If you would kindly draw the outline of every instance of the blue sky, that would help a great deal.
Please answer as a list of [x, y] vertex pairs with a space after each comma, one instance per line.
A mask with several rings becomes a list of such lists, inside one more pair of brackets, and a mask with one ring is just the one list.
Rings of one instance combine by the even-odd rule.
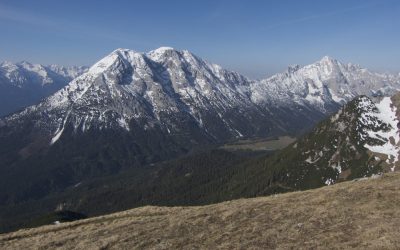
[[307, 64], [318, 60], [326, 54], [345, 62], [352, 62], [379, 71], [400, 71], [400, 1], [396, 0], [274, 0], [254, 1], [216, 0], [188, 1], [168, 0], [124, 1], [120, 0], [106, 1], [85, 1], [71, 0], [65, 1], [43, 0], [0, 0], [0, 60], [18, 61], [23, 60], [46, 64], [54, 63], [68, 65], [90, 65], [116, 48], [128, 48], [140, 51], [148, 51], [161, 46], [169, 46], [179, 49], [187, 49], [205, 59], [254, 78], [262, 77], [283, 70], [290, 64]]

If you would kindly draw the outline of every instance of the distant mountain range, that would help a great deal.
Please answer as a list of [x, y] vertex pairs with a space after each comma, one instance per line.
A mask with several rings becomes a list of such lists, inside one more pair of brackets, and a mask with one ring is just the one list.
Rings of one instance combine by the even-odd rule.
[[0, 117], [17, 111], [28, 106], [38, 103], [42, 98], [47, 97], [68, 84], [73, 79], [87, 71], [87, 67], [75, 67], [77, 66], [68, 67], [53, 65], [46, 66], [38, 64], [33, 64], [23, 61], [24, 62], [16, 63], [6, 62], [0, 63]]
[[[314, 187], [393, 169], [397, 166], [397, 96], [392, 97], [400, 88], [400, 75], [375, 73], [356, 65], [342, 63], [327, 56], [313, 64], [302, 67], [293, 65], [285, 72], [263, 80], [251, 80], [241, 75], [205, 61], [186, 50], [180, 51], [166, 46], [146, 53], [125, 49], [118, 49], [102, 59], [81, 75], [73, 79], [69, 84], [38, 103], [21, 111], [0, 119], [0, 206], [4, 206], [42, 199], [48, 195], [63, 191], [98, 177], [113, 175], [129, 169], [141, 176], [154, 181], [160, 172], [147, 172], [148, 165], [179, 156], [191, 151], [222, 144], [233, 140], [284, 135], [301, 135], [318, 124], [312, 132], [300, 138], [297, 142], [271, 156], [241, 164], [235, 169], [237, 162], [232, 162], [232, 169], [217, 170], [208, 167], [205, 173], [200, 173], [203, 189], [199, 194], [204, 201], [216, 201], [233, 197], [260, 195]], [[129, 205], [150, 201], [159, 201], [170, 196], [157, 193], [149, 194], [147, 188], [157, 189], [145, 180], [128, 180], [125, 185], [133, 185], [131, 191], [140, 186], [144, 191], [140, 198], [130, 198]], [[178, 164], [172, 166], [161, 179], [170, 185], [160, 187], [168, 193], [181, 189], [180, 183], [174, 183], [174, 173], [182, 174], [189, 166]], [[220, 196], [211, 198], [204, 194], [211, 190], [210, 186], [224, 189]], [[41, 78], [36, 85], [41, 86], [51, 78], [39, 70]], [[57, 70], [52, 71], [62, 75], [69, 70]], [[185, 201], [193, 198], [176, 198]], [[335, 113], [329, 120], [323, 120]]]
[[[309, 129], [326, 116], [338, 110], [342, 104], [361, 94], [373, 97], [394, 94], [400, 87], [400, 78], [396, 75], [373, 73], [358, 66], [343, 64], [329, 57], [304, 67], [297, 66], [291, 67], [285, 72], [260, 81], [250, 80], [240, 74], [223, 69], [219, 66], [205, 61], [186, 50], [180, 51], [166, 46], [146, 53], [125, 49], [117, 49], [92, 66], [87, 72], [77, 77], [66, 86], [38, 104], [0, 120], [0, 170], [13, 169], [6, 174], [22, 171], [27, 167], [34, 173], [36, 164], [50, 168], [57, 175], [61, 172], [68, 172], [69, 179], [64, 176], [50, 185], [65, 187], [87, 177], [117, 172], [121, 169], [140, 166], [179, 155], [199, 146], [222, 143], [239, 138], [266, 137], [289, 134], [299, 134]], [[32, 85], [42, 87], [55, 82], [53, 75], [66, 77], [80, 74], [84, 69], [63, 69], [23, 63], [15, 66], [9, 65], [9, 77], [16, 86]], [[19, 72], [27, 73], [32, 71], [37, 72], [31, 78], [19, 76]], [[30, 78], [36, 79], [36, 83], [27, 83]]]
[[[120, 128], [129, 132], [133, 125], [136, 132], [156, 131], [164, 136], [173, 137], [189, 143], [220, 142], [242, 137], [267, 136], [299, 132], [314, 125], [316, 121], [335, 111], [343, 104], [359, 95], [376, 96], [393, 95], [400, 87], [400, 76], [374, 73], [353, 64], [346, 65], [326, 56], [320, 61], [304, 67], [296, 66], [291, 67], [285, 72], [260, 81], [250, 80], [240, 74], [223, 69], [217, 65], [208, 63], [187, 51], [178, 51], [167, 47], [163, 47], [148, 53], [141, 53], [125, 49], [117, 49], [90, 68], [88, 72], [73, 80], [69, 85], [40, 103], [3, 120], [7, 125], [26, 116], [46, 116], [46, 126], [34, 126], [48, 136], [52, 145], [63, 135], [65, 129], [70, 127], [74, 133], [96, 130]], [[35, 85], [43, 87], [54, 81], [46, 70], [54, 67], [46, 68], [36, 65], [38, 77], [41, 81]], [[51, 72], [64, 72], [63, 76], [79, 75], [84, 69], [80, 68], [81, 72], [57, 69]], [[26, 86], [26, 80], [20, 80], [14, 86]], [[19, 68], [29, 68], [24, 63]], [[42, 121], [32, 121], [37, 124]]]

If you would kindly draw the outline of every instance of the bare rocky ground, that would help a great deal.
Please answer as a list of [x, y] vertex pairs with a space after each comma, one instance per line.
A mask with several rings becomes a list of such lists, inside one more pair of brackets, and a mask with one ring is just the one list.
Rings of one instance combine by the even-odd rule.
[[12, 233], [0, 235], [0, 249], [7, 249], [186, 249], [341, 249], [345, 248], [370, 249], [400, 249], [400, 173], [385, 175], [379, 178], [347, 182], [309, 191], [297, 192], [252, 199], [243, 199], [206, 206], [190, 207], [144, 207], [99, 217], [73, 222], [22, 230]]

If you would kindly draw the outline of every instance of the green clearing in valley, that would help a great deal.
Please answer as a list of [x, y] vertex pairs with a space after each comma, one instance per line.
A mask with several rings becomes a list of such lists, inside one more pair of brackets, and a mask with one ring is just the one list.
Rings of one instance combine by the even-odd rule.
[[262, 139], [252, 139], [240, 140], [236, 142], [223, 145], [222, 148], [226, 150], [268, 150], [266, 151], [282, 149], [292, 143], [296, 140], [296, 138], [288, 136], [282, 136], [277, 138], [271, 139], [272, 138]]

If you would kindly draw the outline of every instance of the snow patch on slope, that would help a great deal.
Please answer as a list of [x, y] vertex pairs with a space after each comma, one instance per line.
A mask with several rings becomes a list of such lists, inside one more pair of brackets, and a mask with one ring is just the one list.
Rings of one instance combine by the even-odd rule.
[[58, 141], [61, 136], [63, 132], [68, 119], [69, 114], [67, 114], [67, 115], [63, 122], [62, 127], [59, 128], [55, 133], [52, 139], [51, 140], [50, 145], [52, 145], [57, 141]]
[[[389, 129], [385, 130], [371, 131], [372, 130], [367, 131], [369, 137], [380, 140], [385, 139], [386, 142], [382, 145], [369, 145], [368, 143], [364, 146], [372, 152], [384, 154], [388, 155], [387, 163], [394, 165], [398, 160], [398, 158], [400, 147], [398, 146], [400, 139], [397, 127], [399, 121], [396, 115], [396, 107], [393, 105], [390, 97], [385, 97], [381, 102], [376, 105], [378, 112], [370, 113], [368, 114], [372, 117], [375, 117], [379, 120], [389, 125]], [[394, 166], [391, 170], [394, 171]]]

